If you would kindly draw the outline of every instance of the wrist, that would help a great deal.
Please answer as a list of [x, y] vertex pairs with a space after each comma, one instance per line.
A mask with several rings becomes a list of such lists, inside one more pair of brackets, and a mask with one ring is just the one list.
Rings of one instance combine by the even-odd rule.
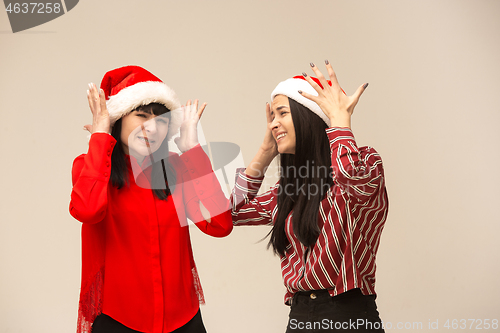
[[93, 134], [98, 133], [102, 133], [106, 134], [111, 135], [111, 133], [106, 131], [101, 130], [97, 130], [92, 133]]
[[351, 128], [351, 121], [350, 117], [346, 118], [332, 118], [331, 116], [330, 121], [330, 127], [338, 127]]
[[269, 165], [274, 158], [274, 157], [278, 155], [278, 154], [275, 148], [269, 148], [263, 147], [261, 146], [256, 154], [260, 156], [260, 160], [265, 163], [268, 162]]

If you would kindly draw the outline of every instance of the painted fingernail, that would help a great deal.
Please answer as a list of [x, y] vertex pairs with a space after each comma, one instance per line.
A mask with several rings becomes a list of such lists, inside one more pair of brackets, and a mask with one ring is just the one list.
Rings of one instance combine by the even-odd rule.
[[311, 67], [315, 67], [314, 63], [311, 62], [310, 65]]
[[329, 61], [327, 60], [325, 60], [325, 64], [328, 65], [329, 63]]
[[297, 91], [299, 92], [297, 93], [302, 94], [302, 91], [300, 90]]
[[307, 73], [303, 72], [302, 75], [305, 77], [307, 77]]
[[365, 83], [363, 86], [364, 89], [366, 89], [369, 84], [370, 83]]

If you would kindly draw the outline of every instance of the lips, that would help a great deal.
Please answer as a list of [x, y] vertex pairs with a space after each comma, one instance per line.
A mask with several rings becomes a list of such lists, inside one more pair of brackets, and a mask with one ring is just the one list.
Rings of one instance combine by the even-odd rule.
[[153, 144], [157, 141], [154, 140], [151, 140], [147, 138], [140, 136], [137, 138], [142, 142], [146, 143], [148, 145]]
[[286, 132], [282, 132], [276, 135], [276, 141], [278, 142], [286, 136], [287, 134]]

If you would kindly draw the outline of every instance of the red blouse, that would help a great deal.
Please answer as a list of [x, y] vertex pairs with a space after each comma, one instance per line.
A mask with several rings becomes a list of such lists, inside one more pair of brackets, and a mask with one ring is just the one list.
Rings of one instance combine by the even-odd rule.
[[[150, 167], [135, 177], [133, 170], [140, 168], [134, 158], [128, 156], [129, 185], [118, 189], [109, 182], [111, 169], [111, 153], [117, 141], [109, 134], [96, 133], [91, 136], [88, 153], [75, 158], [72, 171], [73, 185], [70, 206], [70, 214], [82, 223], [82, 283], [80, 300], [78, 332], [89, 332], [95, 316], [102, 312], [131, 328], [143, 332], [170, 332], [185, 324], [195, 315], [204, 300], [194, 261], [186, 217], [196, 222], [197, 227], [205, 233], [217, 237], [227, 236], [233, 229], [228, 203], [212, 170], [210, 161], [199, 145], [180, 156], [174, 154], [168, 159], [176, 171], [177, 185], [172, 195], [165, 200], [158, 199], [151, 190], [137, 185], [149, 182]], [[204, 221], [200, 211], [200, 200], [211, 214], [211, 222]]]

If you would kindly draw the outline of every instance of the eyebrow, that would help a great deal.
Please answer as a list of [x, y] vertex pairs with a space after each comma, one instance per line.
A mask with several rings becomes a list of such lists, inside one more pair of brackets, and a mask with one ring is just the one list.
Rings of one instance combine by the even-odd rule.
[[[283, 105], [276, 107], [275, 110], [276, 111], [279, 111], [283, 109], [288, 108], [286, 105]], [[272, 110], [271, 109], [271, 114], [274, 114], [274, 111]]]
[[151, 111], [150, 112], [139, 109], [136, 109], [131, 112], [136, 112], [146, 114], [150, 114], [150, 115], [154, 113]]

